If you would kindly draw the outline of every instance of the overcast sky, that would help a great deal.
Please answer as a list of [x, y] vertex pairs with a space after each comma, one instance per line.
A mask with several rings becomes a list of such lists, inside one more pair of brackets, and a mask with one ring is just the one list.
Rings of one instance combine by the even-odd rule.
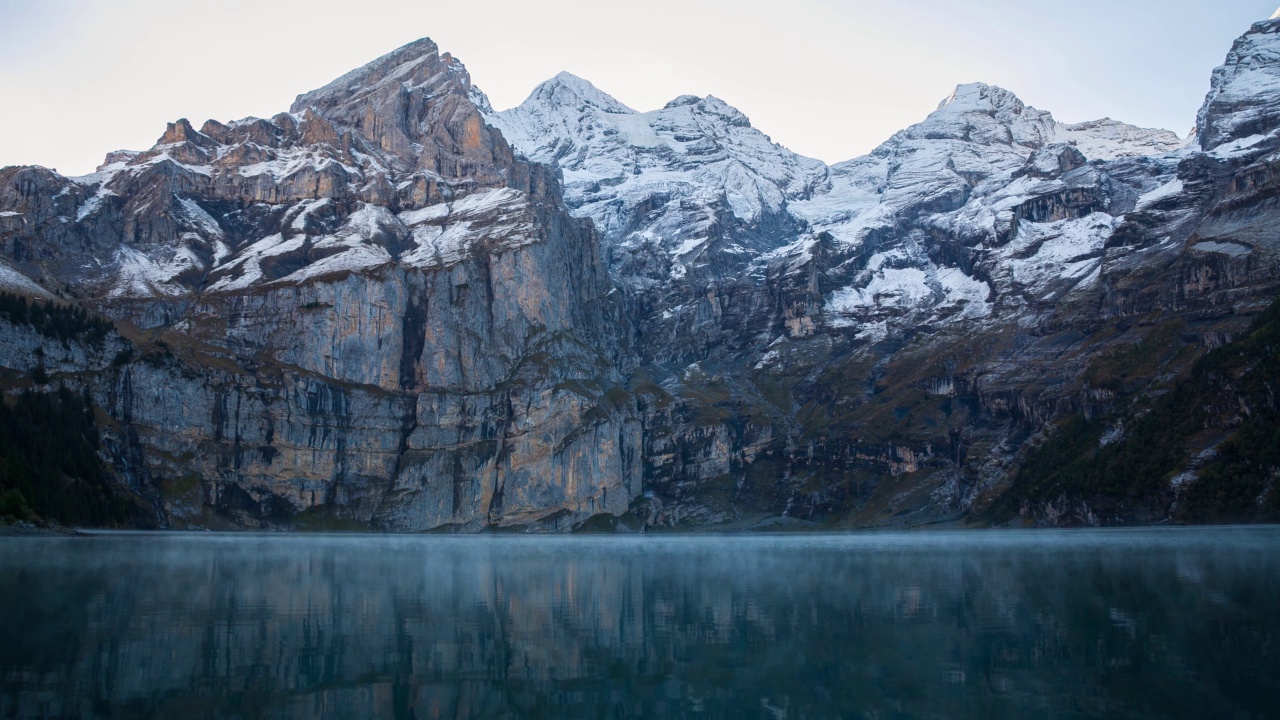
[[276, 114], [303, 93], [418, 37], [428, 36], [461, 60], [498, 110], [520, 103], [538, 83], [568, 69], [638, 110], [655, 109], [681, 94], [716, 95], [745, 112], [756, 127], [795, 151], [833, 163], [865, 153], [896, 131], [923, 118], [959, 83], [981, 81], [1002, 86], [1063, 121], [1076, 122], [1106, 116], [1144, 126], [1170, 128], [1185, 136], [1207, 89], [1210, 73], [1250, 23], [1270, 17], [1278, 0], [964, 0], [645, 0], [638, 2], [558, 0], [350, 0], [175, 2], [171, 0], [0, 0], [0, 165], [41, 164], [72, 176], [92, 171], [108, 150], [150, 148], [169, 121], [185, 116], [195, 123]]

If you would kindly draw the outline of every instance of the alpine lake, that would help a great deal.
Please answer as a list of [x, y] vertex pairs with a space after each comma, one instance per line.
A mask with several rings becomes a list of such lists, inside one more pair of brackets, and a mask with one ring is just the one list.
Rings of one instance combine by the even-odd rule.
[[1280, 718], [1280, 526], [1094, 530], [865, 532], [845, 534], [562, 536], [435, 536], [94, 533], [82, 537], [0, 537], [0, 718], [631, 718]]

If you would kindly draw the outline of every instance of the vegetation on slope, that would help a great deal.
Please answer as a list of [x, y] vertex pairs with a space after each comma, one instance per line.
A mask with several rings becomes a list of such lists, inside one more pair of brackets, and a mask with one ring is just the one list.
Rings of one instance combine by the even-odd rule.
[[28, 390], [0, 403], [0, 515], [26, 520], [52, 520], [66, 525], [93, 526], [124, 524], [129, 518], [131, 506], [113, 488], [109, 471], [97, 453], [99, 440], [90, 399], [62, 387], [57, 392], [41, 393]]
[[28, 301], [25, 297], [0, 291], [0, 314], [14, 325], [28, 325], [44, 336], [59, 340], [65, 344], [72, 339], [79, 338], [100, 347], [113, 327], [110, 321], [90, 313], [83, 307], [71, 305], [60, 305], [50, 301]]
[[998, 522], [1010, 520], [1025, 507], [1057, 502], [1086, 503], [1104, 522], [1156, 520], [1172, 504], [1174, 520], [1193, 522], [1249, 522], [1280, 520], [1280, 411], [1276, 395], [1280, 387], [1280, 300], [1255, 320], [1247, 336], [1204, 355], [1168, 393], [1141, 403], [1123, 415], [1088, 420], [1078, 415], [1063, 423], [1050, 438], [1026, 458], [1009, 490], [990, 508], [988, 519]]

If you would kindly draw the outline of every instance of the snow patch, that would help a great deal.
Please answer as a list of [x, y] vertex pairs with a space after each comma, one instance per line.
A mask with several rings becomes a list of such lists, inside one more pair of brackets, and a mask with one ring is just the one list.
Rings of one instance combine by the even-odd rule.
[[503, 188], [475, 192], [456, 201], [400, 213], [398, 219], [412, 230], [416, 247], [401, 257], [401, 262], [412, 267], [431, 267], [449, 265], [465, 258], [477, 242], [487, 240], [498, 241], [505, 248], [517, 247], [536, 241], [536, 231], [527, 197], [517, 190]]
[[1245, 154], [1252, 148], [1267, 139], [1271, 135], [1263, 134], [1256, 134], [1250, 136], [1238, 139], [1234, 141], [1217, 146], [1213, 150], [1208, 152], [1209, 155], [1222, 159], [1230, 159], [1237, 156]]
[[173, 280], [179, 275], [191, 269], [201, 267], [201, 261], [187, 246], [178, 247], [167, 257], [151, 257], [134, 248], [122, 246], [114, 253], [115, 275], [115, 284], [108, 293], [108, 298], [136, 297], [180, 296], [188, 291]]
[[674, 257], [682, 257], [692, 252], [706, 243], [709, 238], [701, 237], [699, 238], [689, 238], [682, 242], [680, 246], [672, 250], [670, 254]]
[[1250, 254], [1253, 248], [1243, 245], [1229, 242], [1203, 241], [1192, 246], [1192, 249], [1202, 252], [1225, 254], [1234, 257], [1241, 257]]
[[1176, 178], [1144, 194], [1138, 199], [1136, 209], [1141, 210], [1145, 209], [1165, 199], [1176, 195], [1182, 192], [1184, 188], [1182, 181]]
[[218, 222], [193, 199], [178, 196], [180, 211], [185, 219], [190, 223], [207, 239], [223, 239], [225, 236]]
[[927, 275], [923, 270], [916, 268], [889, 268], [879, 271], [865, 287], [847, 287], [834, 292], [827, 304], [827, 311], [838, 314], [849, 314], [862, 309], [890, 307], [909, 307], [930, 296], [932, 292], [927, 283]]
[[305, 267], [275, 282], [278, 283], [300, 283], [319, 276], [364, 270], [388, 264], [392, 261], [390, 254], [382, 247], [374, 245], [360, 245], [344, 252], [324, 258]]
[[[300, 202], [291, 212], [297, 212], [290, 222], [290, 227], [296, 230], [304, 231], [306, 226], [306, 221], [310, 214], [319, 209], [332, 203], [331, 198], [322, 198], [315, 200], [309, 200]], [[288, 215], [286, 219], [288, 222]]]
[[1042, 288], [1054, 287], [1066, 280], [1069, 287], [1083, 287], [1089, 284], [1102, 263], [1102, 252], [1106, 239], [1111, 235], [1118, 220], [1112, 216], [1098, 212], [1084, 218], [1065, 220], [1054, 223], [1023, 223], [1014, 239], [1001, 250], [1005, 257], [1002, 265], [1010, 281], [1035, 293]]
[[988, 300], [992, 290], [988, 284], [966, 274], [959, 268], [944, 268], [937, 271], [936, 278], [947, 296], [940, 306], [944, 308], [956, 307], [960, 310], [952, 319], [972, 319], [989, 317], [992, 312], [992, 307]]
[[277, 183], [297, 173], [308, 169], [317, 173], [334, 165], [340, 167], [345, 173], [357, 179], [364, 177], [359, 168], [347, 165], [335, 159], [321, 155], [313, 147], [303, 147], [280, 151], [275, 159], [240, 167], [238, 173], [245, 177], [268, 175]]
[[46, 299], [53, 299], [54, 295], [17, 270], [0, 262], [0, 287], [6, 290], [29, 294]]
[[105, 197], [110, 196], [115, 196], [116, 194], [106, 189], [105, 182], [99, 185], [94, 195], [87, 199], [77, 210], [76, 221], [80, 222], [84, 220], [95, 212]]
[[[218, 268], [218, 272], [225, 275], [207, 288], [211, 292], [222, 292], [243, 289], [248, 287], [263, 277], [260, 261], [265, 258], [290, 252], [302, 248], [306, 237], [296, 237], [286, 241], [282, 235], [277, 233], [262, 239], [245, 248], [230, 262]], [[240, 270], [238, 276], [232, 276], [230, 271]]]

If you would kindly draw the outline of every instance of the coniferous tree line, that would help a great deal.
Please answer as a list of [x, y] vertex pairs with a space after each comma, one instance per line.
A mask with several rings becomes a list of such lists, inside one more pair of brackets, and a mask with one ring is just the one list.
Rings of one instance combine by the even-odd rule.
[[98, 455], [99, 439], [90, 396], [73, 392], [64, 386], [54, 392], [40, 393], [28, 389], [0, 403], [0, 515], [29, 520], [45, 519], [76, 526], [96, 526], [122, 524], [128, 520], [129, 506], [112, 488], [110, 472]]
[[113, 327], [110, 321], [91, 313], [81, 306], [71, 305], [62, 306], [50, 301], [28, 301], [25, 297], [6, 292], [0, 292], [0, 314], [16, 325], [30, 325], [40, 334], [66, 343], [73, 339], [80, 339], [100, 347]]

